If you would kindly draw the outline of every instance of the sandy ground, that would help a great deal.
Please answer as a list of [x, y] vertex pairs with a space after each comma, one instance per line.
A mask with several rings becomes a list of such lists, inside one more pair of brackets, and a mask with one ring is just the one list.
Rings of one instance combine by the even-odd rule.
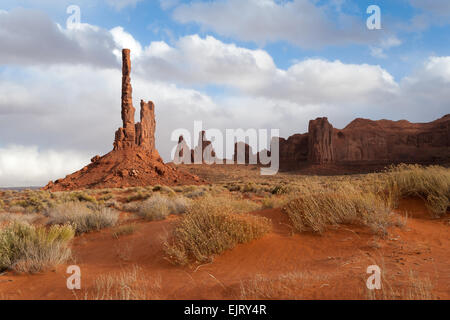
[[[285, 215], [278, 208], [251, 213], [267, 217], [273, 221], [273, 231], [262, 238], [247, 244], [240, 245], [215, 258], [212, 263], [187, 267], [174, 266], [164, 259], [162, 242], [171, 230], [177, 217], [173, 216], [164, 221], [152, 222], [136, 221], [138, 229], [134, 234], [115, 239], [109, 229], [76, 237], [73, 243], [73, 261], [42, 274], [26, 275], [7, 273], [0, 276], [0, 299], [83, 299], [93, 291], [94, 280], [103, 274], [116, 273], [138, 265], [143, 286], [152, 286], [158, 282], [161, 287], [152, 291], [148, 298], [161, 299], [239, 299], [241, 295], [241, 286], [257, 276], [271, 283], [267, 292], [281, 298], [304, 299], [366, 299], [368, 291], [365, 284], [367, 277], [366, 270], [369, 265], [378, 264], [382, 270], [385, 280], [384, 285], [405, 293], [415, 282], [428, 279], [432, 286], [432, 293], [436, 299], [450, 299], [450, 284], [449, 225], [445, 220], [431, 220], [421, 199], [402, 200], [398, 213], [404, 215], [406, 211], [409, 217], [405, 228], [393, 227], [388, 238], [382, 239], [374, 236], [366, 228], [354, 226], [341, 226], [331, 228], [322, 235], [308, 233], [294, 234]], [[71, 264], [77, 264], [82, 270], [82, 290], [72, 291], [66, 288], [66, 267]], [[416, 280], [410, 280], [412, 271]], [[278, 281], [280, 277], [289, 281]]]

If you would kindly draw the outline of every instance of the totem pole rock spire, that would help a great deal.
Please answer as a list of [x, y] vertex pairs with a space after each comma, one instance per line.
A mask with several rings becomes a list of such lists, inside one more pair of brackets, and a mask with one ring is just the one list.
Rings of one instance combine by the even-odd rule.
[[114, 150], [103, 156], [96, 156], [91, 159], [91, 163], [80, 170], [54, 182], [50, 181], [43, 189], [57, 191], [91, 188], [112, 188], [136, 186], [161, 185], [199, 184], [204, 183], [198, 177], [165, 164], [158, 152], [155, 145], [155, 130], [156, 126], [155, 113], [155, 106], [153, 102], [141, 100], [140, 105], [140, 122], [135, 123], [135, 110], [132, 100], [132, 89], [130, 75], [131, 70], [130, 49], [122, 49], [122, 80], [121, 113], [123, 124], [115, 133]]
[[122, 84], [121, 107], [121, 115], [123, 123], [123, 127], [119, 129], [116, 133], [116, 138], [117, 146], [115, 145], [116, 149], [131, 147], [134, 145], [136, 138], [135, 124], [134, 123], [135, 109], [132, 103], [132, 90], [130, 74], [131, 70], [130, 49], [122, 49]]

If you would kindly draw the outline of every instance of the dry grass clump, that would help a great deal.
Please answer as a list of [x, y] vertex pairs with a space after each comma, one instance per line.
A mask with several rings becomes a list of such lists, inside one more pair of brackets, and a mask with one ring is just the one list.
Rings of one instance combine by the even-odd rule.
[[138, 192], [127, 197], [127, 202], [140, 201], [145, 200], [151, 197], [152, 193], [150, 192], [144, 192], [138, 191]]
[[148, 279], [142, 276], [142, 270], [139, 266], [134, 266], [129, 270], [124, 270], [119, 273], [102, 275], [95, 280], [93, 290], [85, 295], [85, 300], [135, 300], [158, 299], [160, 298], [160, 292], [162, 287], [160, 278], [155, 278], [151, 284], [148, 284]]
[[300, 294], [303, 283], [306, 279], [304, 274], [297, 272], [288, 273], [280, 275], [274, 278], [270, 278], [259, 274], [250, 279], [245, 281], [241, 281], [240, 288], [240, 294], [239, 299], [244, 300], [256, 300], [264, 299], [262, 300], [281, 299], [300, 299], [302, 298]]
[[0, 213], [0, 224], [6, 222], [16, 222], [32, 224], [41, 218], [42, 216], [35, 214], [32, 213], [28, 214], [8, 213], [4, 212], [6, 213]]
[[46, 213], [49, 217], [49, 224], [69, 224], [73, 226], [77, 234], [98, 230], [116, 225], [119, 217], [119, 213], [113, 209], [100, 206], [89, 205], [81, 202], [70, 202], [58, 205], [50, 209]]
[[333, 225], [349, 223], [359, 223], [370, 227], [373, 232], [383, 235], [387, 234], [387, 228], [390, 224], [390, 209], [386, 201], [377, 195], [367, 192], [363, 192], [348, 185], [342, 185], [341, 189], [330, 191], [323, 189], [322, 191], [303, 195], [299, 198], [290, 202], [285, 206], [284, 210], [288, 215], [295, 229], [300, 232], [307, 231], [322, 233], [328, 225]]
[[74, 231], [72, 227], [68, 225], [60, 226], [52, 226], [48, 229], [44, 227], [38, 227], [26, 224], [14, 222], [0, 230], [0, 270], [10, 269], [20, 272], [39, 272], [64, 262], [70, 257], [71, 251], [68, 245], [74, 235]]
[[123, 225], [116, 227], [112, 234], [113, 238], [117, 239], [121, 237], [121, 236], [133, 234], [137, 229], [137, 228], [136, 224], [132, 223], [134, 224], [129, 224]]
[[413, 196], [417, 196], [423, 199], [431, 213], [436, 217], [441, 217], [446, 213], [450, 205], [450, 169], [439, 166], [430, 166], [426, 167], [418, 165], [404, 165], [392, 166], [386, 172], [386, 180], [387, 188], [398, 198]]
[[169, 197], [159, 194], [155, 194], [155, 195], [143, 202], [137, 205], [135, 210], [137, 215], [143, 218], [148, 221], [161, 220], [165, 219], [169, 214], [181, 214], [186, 212], [192, 201], [184, 197], [175, 196]]
[[226, 250], [234, 247], [240, 243], [245, 243], [253, 240], [259, 238], [270, 230], [271, 226], [269, 219], [243, 214], [237, 214], [233, 205], [233, 201], [219, 201], [215, 198], [208, 197], [196, 201], [188, 210], [188, 212], [177, 224], [172, 234], [171, 243], [165, 242], [165, 251], [169, 260], [175, 264], [185, 265], [191, 261], [205, 262], [210, 261], [213, 255], [219, 254]]

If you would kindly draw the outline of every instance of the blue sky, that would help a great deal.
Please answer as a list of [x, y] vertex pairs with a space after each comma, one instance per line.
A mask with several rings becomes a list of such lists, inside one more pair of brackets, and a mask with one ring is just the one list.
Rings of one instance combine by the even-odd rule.
[[[120, 51], [124, 46], [132, 49], [132, 78], [134, 105], [138, 106], [140, 99], [153, 100], [156, 105], [157, 129], [157, 147], [165, 160], [169, 160], [173, 146], [172, 133], [179, 128], [192, 129], [194, 120], [202, 120], [206, 128], [279, 128], [282, 137], [306, 131], [309, 119], [326, 115], [335, 127], [343, 127], [356, 117], [427, 122], [449, 113], [450, 55], [450, 0], [362, 0], [216, 0], [202, 1], [168, 0], [3, 0], [0, 5], [0, 164], [0, 186], [42, 184], [78, 169], [93, 156], [110, 151], [115, 129], [120, 126]], [[381, 10], [381, 30], [368, 30], [366, 25], [368, 5], [378, 5]], [[78, 29], [66, 26], [68, 5], [78, 5], [81, 11], [81, 25]], [[197, 141], [194, 132], [190, 140]]]

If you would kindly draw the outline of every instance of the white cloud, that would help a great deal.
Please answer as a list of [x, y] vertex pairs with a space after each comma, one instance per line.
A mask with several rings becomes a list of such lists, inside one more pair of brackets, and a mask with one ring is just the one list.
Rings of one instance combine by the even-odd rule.
[[142, 54], [142, 47], [140, 43], [136, 40], [134, 38], [130, 33], [125, 32], [123, 28], [119, 26], [112, 29], [110, 31], [116, 44], [118, 48], [114, 52], [116, 56], [120, 58], [122, 53], [119, 48], [127, 48], [131, 50], [131, 58], [138, 57]]
[[389, 56], [386, 54], [386, 50], [388, 50], [391, 48], [399, 46], [403, 43], [402, 42], [401, 40], [395, 36], [389, 36], [389, 37], [381, 39], [381, 40], [378, 46], [371, 46], [370, 49], [371, 55], [377, 58], [386, 58]]
[[338, 103], [348, 101], [364, 101], [369, 97], [392, 93], [397, 90], [397, 85], [390, 74], [378, 66], [349, 64], [345, 64], [339, 61], [329, 61], [322, 59], [308, 59], [296, 63], [286, 70], [277, 68], [271, 56], [265, 50], [252, 50], [224, 43], [211, 36], [200, 38], [197, 34], [180, 38], [173, 48], [164, 42], [152, 42], [134, 62], [136, 72], [140, 74], [151, 74], [154, 79], [178, 83], [184, 85], [223, 85], [236, 90], [243, 94], [286, 100], [297, 103]]
[[222, 35], [234, 37], [241, 40], [261, 43], [281, 41], [286, 41], [305, 48], [313, 48], [330, 45], [357, 44], [373, 43], [378, 37], [380, 33], [374, 33], [367, 30], [364, 19], [343, 14], [336, 5], [319, 5], [317, 1], [305, 0], [282, 1], [268, 0], [216, 0], [205, 2], [194, 2], [187, 4], [181, 4], [174, 9], [173, 16], [176, 21], [183, 23], [197, 23], [205, 29], [214, 31]]
[[4, 147], [0, 147], [0, 187], [14, 187], [37, 186], [43, 186], [51, 179], [57, 179], [71, 173], [85, 165], [89, 158], [77, 151], [67, 151], [41, 150], [36, 146], [30, 146], [11, 145]]
[[0, 14], [0, 41], [2, 49], [0, 51], [0, 60], [2, 64], [29, 64], [34, 65], [45, 64], [49, 65], [56, 64], [89, 64], [102, 67], [113, 67], [117, 65], [117, 60], [112, 52], [116, 45], [110, 32], [84, 23], [79, 29], [65, 29], [56, 24], [45, 14], [39, 11], [19, 8]]
[[419, 8], [427, 12], [430, 12], [438, 16], [446, 16], [450, 15], [450, 1], [446, 0], [432, 0], [434, 1], [426, 0], [410, 0], [411, 5], [415, 7]]

